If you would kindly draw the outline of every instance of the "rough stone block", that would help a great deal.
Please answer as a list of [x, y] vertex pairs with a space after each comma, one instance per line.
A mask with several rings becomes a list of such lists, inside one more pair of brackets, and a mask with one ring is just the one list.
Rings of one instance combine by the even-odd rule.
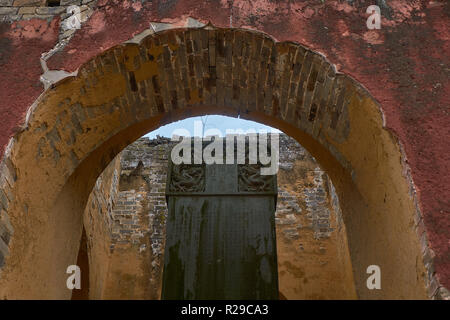
[[437, 279], [435, 278], [437, 277], [432, 277], [431, 281], [428, 284], [428, 294], [431, 299], [436, 293], [439, 287], [439, 284]]
[[18, 14], [35, 14], [36, 10], [37, 7], [23, 7], [19, 8]]
[[26, 6], [45, 6], [46, 4], [46, 0], [15, 0], [14, 2], [14, 6], [21, 6], [19, 7]]
[[52, 15], [31, 15], [27, 14], [22, 16], [23, 20], [36, 19], [44, 19], [49, 20], [53, 19], [54, 16]]
[[62, 13], [66, 11], [66, 8], [64, 7], [40, 7], [36, 9], [36, 13], [40, 15], [57, 15]]
[[60, 5], [63, 6], [77, 5], [81, 5], [81, 0], [60, 0]]
[[18, 13], [19, 8], [9, 7], [0, 7], [0, 15], [14, 15]]
[[437, 292], [436, 295], [436, 299], [443, 300], [450, 300], [450, 291], [447, 289], [443, 287], [440, 287]]

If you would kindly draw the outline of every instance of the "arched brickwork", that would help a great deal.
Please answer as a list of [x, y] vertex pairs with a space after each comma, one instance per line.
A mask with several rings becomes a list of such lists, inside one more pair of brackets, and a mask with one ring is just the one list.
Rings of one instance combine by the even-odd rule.
[[[332, 179], [341, 202], [358, 295], [362, 298], [426, 298], [426, 273], [421, 246], [415, 230], [415, 220], [420, 221], [409, 181], [404, 172], [401, 149], [395, 138], [383, 126], [383, 118], [378, 106], [366, 91], [351, 78], [339, 73], [322, 56], [295, 43], [275, 41], [263, 33], [239, 29], [219, 29], [209, 25], [203, 28], [166, 30], [146, 37], [137, 43], [130, 42], [110, 49], [83, 65], [76, 76], [63, 79], [46, 91], [31, 108], [24, 129], [14, 136], [7, 153], [2, 174], [2, 203], [14, 229], [9, 244], [9, 253], [0, 278], [0, 296], [10, 298], [69, 298], [71, 292], [65, 288], [66, 266], [75, 263], [82, 229], [82, 212], [97, 177], [120, 150], [145, 133], [167, 123], [191, 116], [213, 113], [251, 119], [279, 128], [299, 141], [318, 161]], [[380, 265], [382, 272], [382, 291], [369, 291], [366, 287], [366, 267], [373, 264]]]

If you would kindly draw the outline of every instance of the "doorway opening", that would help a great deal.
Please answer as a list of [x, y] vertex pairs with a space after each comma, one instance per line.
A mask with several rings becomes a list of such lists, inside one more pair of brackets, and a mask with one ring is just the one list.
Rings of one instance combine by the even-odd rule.
[[[47, 90], [31, 108], [24, 129], [14, 136], [6, 153], [1, 174], [2, 226], [9, 220], [12, 228], [7, 257], [1, 271], [0, 296], [8, 298], [71, 298], [66, 286], [66, 267], [76, 262], [82, 231], [84, 210], [98, 177], [124, 148], [146, 133], [166, 124], [190, 117], [216, 114], [252, 120], [277, 128], [300, 143], [315, 158], [332, 182], [339, 201], [346, 232], [357, 297], [367, 299], [396, 298], [426, 298], [425, 274], [420, 243], [413, 223], [419, 217], [408, 176], [404, 174], [402, 151], [395, 137], [383, 127], [383, 118], [378, 106], [365, 89], [352, 79], [336, 72], [333, 66], [321, 55], [295, 43], [277, 42], [266, 34], [247, 30], [209, 27], [164, 30], [110, 49], [83, 65], [76, 76], [63, 79]], [[371, 290], [366, 286], [367, 268], [372, 265], [380, 266], [382, 286], [380, 290]]]

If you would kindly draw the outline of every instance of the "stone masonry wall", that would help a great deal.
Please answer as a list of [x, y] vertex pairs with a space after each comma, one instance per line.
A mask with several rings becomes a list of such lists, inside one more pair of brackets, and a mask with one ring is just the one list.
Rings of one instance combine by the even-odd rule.
[[[314, 159], [293, 139], [285, 135], [280, 135], [280, 170], [278, 175], [279, 191], [276, 215], [277, 241], [280, 289], [281, 297], [288, 299], [337, 299], [356, 298], [345, 235], [345, 227], [340, 216], [338, 200], [330, 190], [331, 182], [328, 177], [318, 166]], [[123, 150], [120, 156], [121, 170], [116, 199], [111, 215], [112, 220], [107, 291], [103, 292], [102, 298], [119, 298], [156, 299], [160, 297], [167, 209], [165, 199], [165, 185], [169, 152], [173, 144], [168, 138], [160, 138], [152, 140], [141, 138]]]
[[320, 168], [312, 156], [299, 144], [291, 138], [285, 135], [280, 135], [280, 169], [278, 173], [278, 184], [279, 190], [276, 215], [278, 268], [280, 292], [286, 299], [356, 299], [351, 263], [346, 240], [346, 233], [339, 207], [339, 201], [335, 193], [330, 189], [331, 181], [324, 171]]
[[75, 5], [80, 7], [81, 21], [79, 22], [85, 22], [92, 13], [97, 4], [97, 0], [25, 0], [0, 0], [0, 21], [14, 21], [36, 19], [44, 19], [50, 21], [56, 17], [60, 17], [61, 21], [61, 28], [59, 40], [63, 40], [68, 38], [75, 33], [76, 29], [69, 29], [65, 27], [68, 20], [72, 14], [67, 11], [70, 6]]
[[113, 216], [113, 209], [116, 205], [118, 201], [118, 188], [120, 173], [120, 157], [116, 157], [103, 172], [97, 181], [90, 195], [83, 217], [87, 240], [89, 267], [89, 295], [90, 299], [98, 299], [102, 297], [107, 283], [106, 278], [109, 271], [110, 259], [110, 249], [112, 240]]
[[118, 200], [112, 212], [112, 218], [114, 222], [111, 235], [111, 259], [109, 275], [109, 291], [105, 293], [104, 298], [123, 299], [133, 298], [140, 299], [159, 299], [160, 295], [164, 241], [165, 220], [167, 213], [165, 198], [165, 183], [167, 172], [167, 160], [171, 142], [167, 139], [161, 138], [156, 140], [140, 139], [135, 142], [122, 151], [120, 158], [122, 168], [118, 190]]

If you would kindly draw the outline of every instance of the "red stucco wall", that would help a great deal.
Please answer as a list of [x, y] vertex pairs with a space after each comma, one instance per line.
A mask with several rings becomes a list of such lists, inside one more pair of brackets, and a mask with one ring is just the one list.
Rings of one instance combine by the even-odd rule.
[[[365, 87], [380, 104], [386, 118], [386, 126], [393, 131], [403, 144], [418, 193], [422, 212], [431, 246], [436, 253], [435, 264], [437, 275], [443, 285], [450, 287], [450, 82], [450, 52], [449, 48], [450, 26], [450, 1], [402, 1], [398, 0], [382, 1], [342, 1], [233, 0], [158, 0], [143, 4], [139, 2], [99, 0], [99, 6], [62, 52], [55, 54], [48, 62], [49, 69], [75, 70], [83, 63], [108, 48], [127, 40], [149, 27], [149, 21], [172, 22], [182, 20], [189, 16], [222, 27], [230, 27], [230, 14], [233, 27], [253, 28], [268, 33], [279, 41], [288, 40], [298, 42], [323, 54], [343, 72], [353, 77]], [[39, 61], [41, 53], [48, 51], [56, 44], [59, 31], [59, 17], [50, 22], [38, 19], [13, 23], [0, 23], [0, 155], [3, 155], [6, 144], [23, 122], [26, 111], [43, 90], [39, 78], [42, 73]], [[366, 7], [377, 2], [389, 4], [382, 7], [382, 30], [368, 30], [366, 26]], [[233, 2], [233, 10], [228, 6]]]

